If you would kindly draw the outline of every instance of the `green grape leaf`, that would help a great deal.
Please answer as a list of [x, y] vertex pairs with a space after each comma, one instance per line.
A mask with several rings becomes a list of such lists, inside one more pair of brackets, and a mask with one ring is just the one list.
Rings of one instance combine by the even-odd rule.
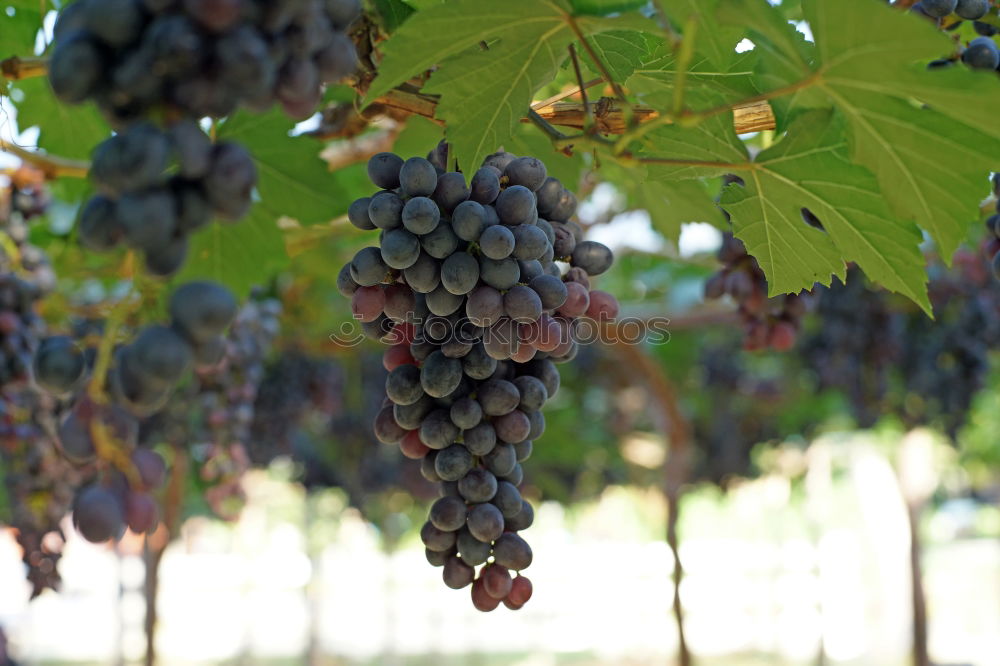
[[724, 72], [731, 67], [731, 62], [736, 56], [735, 48], [743, 36], [743, 29], [732, 25], [724, 26], [718, 23], [714, 16], [719, 0], [661, 0], [660, 5], [676, 28], [683, 29], [687, 22], [694, 19], [696, 27], [694, 38], [694, 51], [707, 59], [712, 67]]
[[[733, 56], [724, 69], [717, 68], [705, 57], [695, 56], [686, 73], [685, 88], [685, 101], [688, 108], [695, 111], [737, 101], [757, 94], [755, 70], [757, 51], [751, 51]], [[668, 45], [662, 45], [644, 62], [637, 68], [627, 82], [628, 89], [639, 96], [644, 102], [655, 107], [668, 107], [672, 103], [676, 77], [676, 58]]]
[[447, 125], [446, 135], [462, 165], [474, 165], [509, 139], [521, 117], [526, 114], [533, 93], [554, 77], [567, 57], [567, 46], [576, 39], [575, 29], [586, 36], [613, 30], [633, 29], [654, 25], [644, 17], [624, 16], [609, 19], [585, 16], [573, 17], [565, 0], [510, 0], [500, 3], [477, 0], [457, 0], [446, 5], [433, 6], [416, 13], [384, 44], [380, 72], [368, 92], [367, 99], [372, 100], [413, 75], [419, 74], [435, 65], [439, 66], [424, 87], [424, 92], [441, 95], [436, 114]]
[[308, 136], [288, 136], [295, 123], [276, 110], [258, 115], [240, 112], [222, 124], [218, 133], [219, 139], [239, 141], [252, 153], [259, 172], [258, 189], [260, 198], [269, 209], [294, 218], [304, 225], [320, 223], [331, 219], [347, 206], [338, 195], [337, 176], [331, 174], [319, 154], [323, 144]]
[[42, 20], [43, 16], [40, 8], [47, 3], [42, 0], [0, 0], [0, 13], [4, 26], [2, 46], [3, 52], [0, 52], [0, 60], [12, 56], [29, 56], [34, 55], [37, 35], [42, 26]]
[[374, 0], [375, 8], [382, 20], [383, 25], [390, 34], [398, 29], [409, 16], [414, 13], [415, 9], [411, 6], [402, 0]]
[[245, 297], [254, 286], [264, 285], [277, 272], [287, 267], [290, 261], [286, 251], [283, 235], [276, 224], [281, 213], [259, 201], [244, 219], [236, 223], [215, 222], [191, 236], [188, 257], [180, 273], [174, 278], [177, 283], [198, 279], [206, 279], [219, 282], [234, 291], [239, 299]]
[[954, 48], [948, 38], [917, 17], [861, 0], [844, 0], [834, 3], [805, 0], [802, 8], [814, 32], [820, 63], [817, 85], [848, 117], [852, 157], [876, 173], [886, 198], [897, 214], [914, 220], [931, 234], [947, 261], [965, 237], [969, 222], [978, 218], [978, 204], [987, 191], [985, 177], [988, 171], [1000, 169], [1000, 129], [991, 110], [1000, 106], [1000, 91], [995, 75], [973, 72], [961, 67], [929, 72], [922, 64]]
[[647, 179], [635, 186], [631, 193], [631, 202], [640, 208], [647, 210], [650, 216], [653, 228], [670, 240], [676, 243], [679, 238], [682, 225], [686, 223], [705, 222], [724, 230], [728, 230], [728, 224], [722, 211], [713, 200], [703, 180], [657, 181]]
[[731, 112], [710, 117], [692, 128], [686, 128], [670, 125], [661, 127], [649, 132], [642, 141], [642, 156], [648, 162], [660, 156], [668, 156], [663, 163], [648, 163], [647, 176], [653, 180], [671, 180], [712, 177], [716, 177], [743, 167], [749, 158], [745, 144], [735, 134]]
[[88, 159], [96, 145], [110, 136], [111, 129], [92, 102], [80, 105], [67, 105], [55, 99], [46, 77], [18, 80], [14, 97], [17, 113], [18, 128], [22, 131], [31, 127], [39, 127], [38, 146], [51, 154], [74, 159]]
[[992, 73], [974, 72], [962, 67], [928, 71], [925, 63], [955, 49], [950, 39], [921, 18], [866, 0], [803, 0], [802, 9], [814, 36], [816, 59], [797, 81], [790, 70], [802, 68], [803, 50], [768, 12], [778, 12], [763, 0], [721, 0], [721, 10], [735, 20], [741, 13], [752, 23], [759, 45], [766, 42], [772, 65], [782, 57], [795, 67], [785, 67], [785, 75], [760, 84], [765, 90], [776, 84], [796, 93], [786, 108], [792, 113], [830, 103], [846, 116], [850, 157], [873, 172], [894, 215], [914, 222], [930, 234], [946, 262], [966, 236], [969, 223], [978, 218], [978, 204], [987, 191], [985, 175], [1000, 168], [1000, 130], [991, 111], [1000, 105], [1000, 90]]
[[576, 14], [582, 14], [603, 15], [640, 9], [647, 4], [647, 0], [570, 0], [573, 9]]
[[[772, 90], [793, 85], [812, 74], [812, 67], [816, 57], [814, 44], [810, 42], [773, 6], [754, 0], [726, 0], [717, 11], [717, 18], [724, 24], [745, 26], [749, 30], [748, 37], [755, 43], [756, 64], [754, 71], [756, 85], [761, 90]], [[789, 120], [792, 109], [825, 108], [830, 106], [830, 101], [821, 92], [807, 87], [771, 101], [779, 130], [783, 130]]]
[[[653, 51], [657, 46], [657, 41], [647, 34], [629, 30], [617, 30], [595, 35], [588, 41], [593, 50], [605, 65], [615, 81], [624, 81], [651, 56]], [[587, 69], [594, 74], [601, 74], [578, 44], [577, 49], [579, 58]]]
[[343, 174], [330, 174], [319, 156], [321, 145], [309, 136], [289, 137], [293, 123], [276, 110], [266, 114], [256, 115], [241, 112], [221, 124], [218, 131], [218, 140], [233, 140], [242, 143], [252, 154], [258, 169], [257, 200], [248, 216], [237, 223], [215, 223], [193, 236], [191, 249], [180, 279], [207, 278], [219, 281], [244, 296], [252, 286], [265, 283], [277, 271], [287, 266], [289, 261], [282, 233], [277, 224], [282, 217], [289, 216], [306, 225], [328, 221], [345, 210], [349, 202], [337, 195], [342, 189], [337, 179], [359, 178], [356, 169], [345, 169]]
[[[723, 192], [722, 205], [732, 216], [733, 229], [767, 275], [771, 295], [796, 292], [817, 282], [828, 285], [832, 274], [844, 278], [847, 260], [856, 261], [870, 278], [912, 299], [930, 314], [923, 257], [919, 247], [922, 237], [915, 225], [895, 219], [882, 197], [875, 178], [865, 169], [850, 162], [841, 118], [829, 110], [815, 110], [798, 115], [784, 139], [760, 154], [747, 170], [739, 172], [746, 186], [731, 185]], [[811, 227], [802, 218], [802, 208], [808, 208], [823, 223], [824, 231]]]

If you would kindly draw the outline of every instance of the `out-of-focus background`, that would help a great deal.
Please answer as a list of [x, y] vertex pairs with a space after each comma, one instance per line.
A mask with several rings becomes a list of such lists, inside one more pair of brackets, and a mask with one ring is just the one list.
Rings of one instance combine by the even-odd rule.
[[[255, 325], [263, 311], [282, 310], [280, 327], [240, 375], [181, 387], [171, 418], [191, 428], [180, 442], [143, 441], [164, 455], [172, 472], [161, 494], [165, 524], [146, 539], [130, 533], [114, 547], [88, 544], [63, 520], [64, 538], [26, 555], [13, 528], [0, 526], [0, 666], [140, 664], [149, 653], [165, 666], [204, 664], [280, 664], [708, 666], [1000, 666], [1000, 290], [979, 250], [985, 234], [976, 220], [951, 269], [928, 248], [934, 321], [902, 299], [874, 289], [853, 269], [845, 286], [818, 287], [790, 352], [745, 352], [745, 332], [734, 301], [703, 299], [706, 281], [718, 273], [724, 219], [688, 222], [655, 188], [614, 163], [597, 165], [584, 150], [571, 157], [556, 152], [536, 128], [525, 125], [507, 150], [537, 156], [580, 198], [579, 219], [588, 237], [612, 246], [617, 262], [594, 286], [618, 295], [623, 317], [640, 323], [636, 344], [582, 345], [574, 362], [560, 366], [562, 388], [545, 406], [547, 429], [524, 464], [524, 495], [536, 508], [536, 522], [524, 535], [532, 546], [534, 596], [522, 610], [478, 613], [464, 591], [449, 591], [426, 560], [418, 533], [438, 490], [419, 473], [419, 464], [374, 439], [370, 425], [384, 398], [385, 373], [378, 344], [343, 347], [330, 337], [353, 326], [349, 304], [335, 289], [338, 267], [375, 238], [346, 224], [342, 215], [353, 199], [371, 194], [364, 163], [374, 149], [423, 156], [442, 139], [439, 125], [415, 116], [399, 122], [383, 117], [359, 136], [328, 141], [322, 155], [332, 171], [320, 187], [331, 199], [331, 223], [300, 228], [287, 217], [280, 233], [292, 259], [263, 280], [238, 321]], [[46, 249], [61, 280], [46, 312], [68, 326], [69, 315], [120, 297], [129, 287], [110, 258], [81, 257], [71, 230], [85, 186], [53, 182], [46, 211], [32, 222], [31, 241]], [[12, 98], [35, 100], [23, 121], [7, 98], [0, 100], [3, 138], [81, 159], [97, 140], [65, 146], [39, 141], [38, 124], [61, 124], [43, 79], [11, 83]], [[69, 506], [75, 479], [54, 476], [44, 493], [0, 493], [0, 525], [19, 507]], [[16, 487], [17, 463], [39, 442], [0, 437], [0, 479]], [[246, 143], [270, 147], [275, 129], [302, 132], [317, 123], [288, 127], [272, 117]], [[326, 101], [350, 108], [356, 91], [333, 86]], [[669, 336], [654, 340], [644, 334], [649, 321], [665, 319]], [[574, 84], [568, 70], [537, 98], [543, 99]], [[743, 136], [754, 151], [772, 143], [773, 133]], [[53, 11], [37, 37], [51, 37]], [[221, 427], [239, 421], [239, 436]]]

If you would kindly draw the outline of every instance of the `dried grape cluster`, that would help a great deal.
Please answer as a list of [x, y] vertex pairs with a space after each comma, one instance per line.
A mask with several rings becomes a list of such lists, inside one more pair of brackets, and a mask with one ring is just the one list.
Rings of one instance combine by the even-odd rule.
[[82, 209], [78, 227], [79, 241], [90, 250], [107, 252], [122, 244], [143, 253], [147, 270], [154, 275], [165, 276], [175, 273], [186, 259], [189, 234], [206, 225], [216, 216], [229, 220], [239, 220], [251, 206], [251, 193], [257, 181], [256, 167], [249, 153], [237, 143], [225, 142], [214, 144], [195, 121], [180, 121], [164, 131], [148, 123], [136, 123], [100, 144], [94, 152], [90, 175], [100, 193], [92, 197]]
[[748, 254], [742, 242], [730, 233], [726, 233], [717, 256], [724, 267], [705, 282], [705, 298], [717, 299], [728, 295], [738, 306], [738, 311], [745, 331], [744, 349], [754, 351], [769, 348], [780, 351], [787, 351], [794, 346], [799, 332], [802, 318], [810, 307], [812, 296], [807, 292], [790, 294], [768, 299], [766, 278], [756, 259]]
[[309, 117], [320, 101], [322, 83], [335, 82], [353, 72], [358, 61], [354, 45], [344, 31], [360, 13], [359, 0], [79, 0], [61, 11], [54, 29], [56, 47], [52, 54], [48, 77], [57, 96], [67, 104], [93, 99], [117, 127], [164, 108], [183, 117], [224, 117], [241, 107], [263, 111], [277, 101], [292, 118]]
[[474, 607], [489, 612], [502, 603], [518, 610], [531, 596], [531, 582], [519, 573], [532, 563], [532, 550], [519, 533], [533, 523], [533, 508], [521, 495], [522, 466], [546, 426], [541, 406], [559, 389], [559, 376], [554, 364], [574, 358], [578, 344], [574, 334], [580, 316], [606, 322], [617, 315], [618, 303], [609, 293], [590, 290], [590, 278], [609, 269], [614, 255], [606, 246], [583, 238], [581, 227], [571, 220], [577, 200], [537, 159], [500, 152], [490, 155], [467, 183], [464, 173], [444, 171], [446, 145], [427, 157], [405, 160], [391, 153], [376, 154], [368, 164], [369, 177], [382, 191], [351, 203], [348, 216], [360, 230], [380, 229], [380, 246], [361, 249], [341, 271], [337, 283], [369, 336], [392, 343], [382, 361], [388, 371], [385, 405], [375, 418], [374, 430], [380, 441], [398, 445], [406, 457], [421, 460], [421, 471], [428, 480], [440, 483], [440, 495], [420, 533], [430, 564], [443, 567], [444, 584], [457, 590], [470, 585]]

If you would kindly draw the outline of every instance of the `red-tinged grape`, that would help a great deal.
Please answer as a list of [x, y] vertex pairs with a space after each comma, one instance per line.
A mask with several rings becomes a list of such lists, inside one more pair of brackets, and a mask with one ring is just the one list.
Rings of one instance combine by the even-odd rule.
[[496, 564], [489, 564], [483, 568], [480, 574], [480, 579], [483, 580], [483, 586], [486, 593], [494, 599], [501, 600], [507, 597], [512, 592], [512, 579], [508, 570]]
[[381, 287], [377, 286], [359, 287], [353, 295], [351, 304], [352, 312], [356, 318], [362, 322], [373, 322], [381, 316], [386, 302], [385, 294]]
[[146, 533], [153, 529], [158, 521], [158, 510], [155, 500], [146, 493], [130, 492], [125, 497], [125, 508], [126, 518], [129, 529], [138, 534]]
[[138, 473], [143, 485], [146, 489], [153, 490], [160, 488], [164, 483], [166, 476], [166, 464], [162, 456], [154, 451], [143, 448], [137, 448], [132, 452], [131, 457], [132, 462]]
[[410, 459], [418, 460], [423, 458], [432, 450], [420, 440], [419, 431], [415, 430], [410, 430], [402, 439], [399, 444], [400, 449], [404, 456]]
[[471, 592], [472, 603], [477, 610], [484, 612], [490, 612], [496, 609], [500, 605], [500, 600], [496, 599], [489, 595], [485, 587], [485, 583], [481, 577], [473, 582]]
[[610, 293], [598, 290], [592, 290], [589, 294], [589, 304], [586, 312], [586, 316], [598, 321], [609, 321], [614, 320], [618, 316], [620, 308], [617, 299]]
[[768, 342], [769, 346], [777, 351], [789, 351], [795, 344], [797, 335], [797, 331], [794, 325], [788, 322], [780, 321], [772, 325], [769, 333]]
[[567, 297], [565, 302], [556, 310], [558, 313], [570, 318], [578, 317], [584, 314], [589, 306], [590, 302], [589, 293], [586, 287], [576, 282], [566, 282], [567, 292]]
[[408, 343], [401, 343], [390, 346], [383, 354], [383, 366], [387, 371], [391, 371], [402, 365], [415, 365], [416, 361], [411, 355]]
[[517, 363], [526, 363], [534, 358], [538, 350], [534, 347], [528, 344], [520, 344], [515, 352], [511, 354], [510, 359], [511, 360]]
[[510, 591], [506, 598], [512, 603], [519, 607], [524, 605], [532, 597], [533, 587], [531, 580], [521, 574], [513, 579]]

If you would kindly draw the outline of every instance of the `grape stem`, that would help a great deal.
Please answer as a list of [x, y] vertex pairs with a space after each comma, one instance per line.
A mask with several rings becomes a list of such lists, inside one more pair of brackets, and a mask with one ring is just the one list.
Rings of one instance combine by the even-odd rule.
[[48, 57], [33, 57], [35, 56], [21, 57], [15, 55], [0, 61], [0, 72], [5, 79], [16, 80], [46, 76], [48, 69]]
[[53, 179], [59, 177], [85, 178], [89, 170], [89, 162], [47, 155], [34, 151], [28, 150], [0, 138], [0, 150], [15, 155], [23, 161], [36, 167], [44, 173], [47, 179]]
[[[97, 404], [105, 404], [109, 401], [105, 389], [106, 377], [111, 364], [114, 347], [117, 341], [119, 330], [124, 323], [128, 315], [136, 305], [131, 298], [133, 292], [130, 288], [128, 293], [117, 302], [113, 306], [108, 313], [105, 324], [105, 329], [99, 344], [91, 380], [87, 390], [89, 398]], [[133, 253], [129, 252], [126, 258], [126, 264], [130, 264], [133, 259]]]

